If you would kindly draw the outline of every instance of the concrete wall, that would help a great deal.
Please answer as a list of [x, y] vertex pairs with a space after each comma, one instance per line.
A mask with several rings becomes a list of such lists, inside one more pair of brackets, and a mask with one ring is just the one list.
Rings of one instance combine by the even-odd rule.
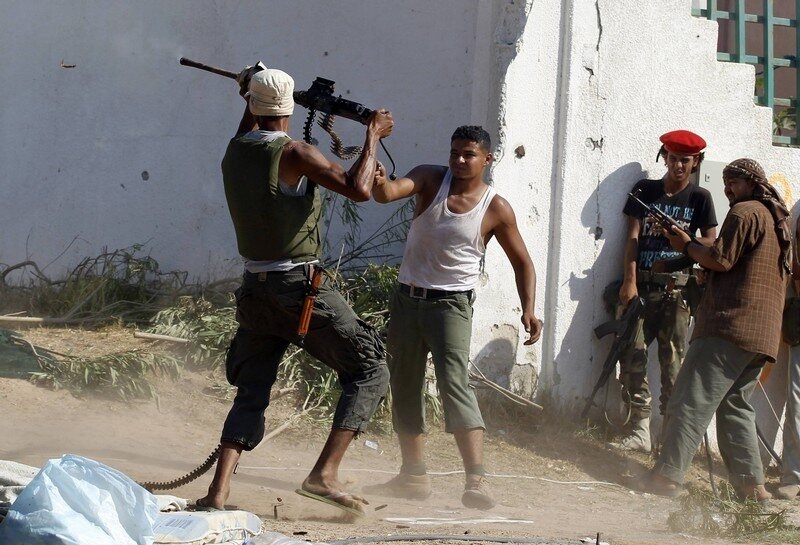
[[[387, 144], [402, 174], [417, 163], [446, 161], [451, 131], [458, 124], [484, 121], [471, 118], [478, 0], [406, 1], [248, 1], [233, 3], [217, 1], [135, 2], [89, 0], [76, 3], [13, 0], [5, 3], [0, 25], [3, 77], [0, 81], [0, 219], [3, 231], [0, 263], [13, 264], [29, 258], [44, 266], [68, 249], [47, 271], [54, 276], [82, 257], [96, 255], [105, 247], [115, 249], [142, 242], [165, 270], [185, 270], [200, 280], [239, 273], [234, 236], [224, 201], [219, 165], [227, 141], [235, 131], [244, 105], [232, 80], [177, 65], [180, 55], [235, 71], [260, 59], [293, 74], [298, 88], [307, 88], [317, 75], [337, 80], [337, 92], [372, 107], [388, 106], [397, 120], [397, 129]], [[347, 144], [363, 143], [363, 127], [341, 119], [336, 128]], [[365, 229], [380, 222], [391, 209], [370, 204], [364, 206]], [[305, 114], [299, 107], [292, 132], [300, 137]], [[322, 147], [328, 148], [327, 134], [316, 131]], [[332, 247], [338, 256], [337, 232], [332, 233]]]
[[[681, 127], [696, 131], [708, 141], [707, 159], [726, 162], [745, 155], [760, 160], [791, 205], [800, 194], [800, 150], [771, 146], [771, 111], [753, 105], [754, 69], [750, 66], [716, 62], [717, 24], [690, 16], [691, 0], [648, 2], [608, 0], [574, 0], [534, 3], [505, 80], [505, 101], [498, 117], [504, 152], [494, 169], [494, 184], [513, 202], [540, 274], [537, 310], [547, 323], [542, 344], [533, 351], [517, 350], [516, 364], [532, 363], [540, 375], [539, 390], [565, 408], [578, 408], [589, 392], [608, 349], [608, 341], [597, 342], [591, 329], [606, 317], [599, 297], [604, 287], [622, 274], [623, 205], [627, 191], [639, 178], [663, 176], [664, 166], [655, 162], [659, 134]], [[494, 304], [477, 311], [476, 351], [509, 334], [498, 315], [512, 316], [514, 286], [507, 280], [502, 286], [482, 289]], [[486, 257], [491, 272], [500, 261], [497, 246]], [[510, 150], [523, 142], [529, 154], [519, 160]]]

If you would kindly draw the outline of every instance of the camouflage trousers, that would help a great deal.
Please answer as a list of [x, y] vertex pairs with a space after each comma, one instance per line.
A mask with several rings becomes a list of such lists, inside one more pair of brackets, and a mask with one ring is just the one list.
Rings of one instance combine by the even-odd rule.
[[639, 285], [639, 295], [645, 300], [645, 309], [637, 325], [637, 331], [634, 341], [625, 351], [620, 361], [620, 379], [623, 389], [623, 400], [630, 404], [631, 422], [649, 418], [651, 413], [651, 397], [647, 375], [647, 350], [654, 340], [658, 343], [658, 357], [660, 368], [661, 393], [659, 398], [660, 414], [664, 414], [685, 352], [690, 316], [690, 312], [682, 289], [674, 289], [671, 294], [666, 294], [663, 287], [655, 285]]

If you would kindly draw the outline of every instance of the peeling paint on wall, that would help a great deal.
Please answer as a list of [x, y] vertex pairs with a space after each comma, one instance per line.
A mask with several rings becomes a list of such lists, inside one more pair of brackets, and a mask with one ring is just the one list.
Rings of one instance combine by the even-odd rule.
[[[509, 65], [516, 57], [522, 46], [522, 36], [527, 24], [533, 0], [513, 0], [504, 4], [494, 3], [493, 21], [495, 25], [494, 38], [491, 54], [491, 81], [496, 82], [489, 95], [489, 112], [496, 112], [496, 118], [492, 124], [496, 125], [494, 153], [496, 161], [503, 157], [507, 144], [505, 128], [506, 124], [506, 76]], [[490, 178], [493, 176], [490, 170]]]

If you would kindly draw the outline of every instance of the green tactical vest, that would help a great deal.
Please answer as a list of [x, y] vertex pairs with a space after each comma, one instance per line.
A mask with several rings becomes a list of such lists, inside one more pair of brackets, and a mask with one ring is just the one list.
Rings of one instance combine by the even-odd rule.
[[291, 140], [286, 136], [271, 142], [249, 140], [239, 136], [230, 141], [222, 162], [222, 170], [226, 199], [234, 225], [240, 255], [249, 260], [263, 261], [268, 260], [290, 259], [296, 263], [319, 258], [320, 242], [319, 222], [321, 209], [319, 191], [316, 185], [309, 181], [306, 195], [298, 197], [284, 195], [280, 190], [278, 180], [279, 161], [284, 147]]

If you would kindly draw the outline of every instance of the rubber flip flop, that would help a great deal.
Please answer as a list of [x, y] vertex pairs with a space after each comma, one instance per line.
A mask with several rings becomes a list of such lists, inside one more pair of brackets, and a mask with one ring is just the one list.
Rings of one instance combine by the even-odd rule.
[[295, 492], [299, 495], [325, 503], [338, 508], [358, 517], [362, 517], [365, 513], [361, 510], [340, 503], [337, 499], [352, 497], [352, 494], [345, 492], [336, 492], [324, 495], [311, 492], [301, 489], [296, 489]]
[[204, 502], [203, 497], [195, 501], [194, 508], [195, 511], [212, 512], [220, 511], [221, 510], [209, 505]]

